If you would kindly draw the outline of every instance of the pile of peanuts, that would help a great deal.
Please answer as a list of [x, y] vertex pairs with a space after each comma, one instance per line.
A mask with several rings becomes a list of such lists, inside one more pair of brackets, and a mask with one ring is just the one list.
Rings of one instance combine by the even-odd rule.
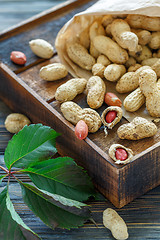
[[[61, 112], [66, 119], [76, 126], [75, 131], [76, 136], [80, 139], [86, 139], [88, 132], [93, 133], [97, 131], [103, 122], [105, 133], [107, 133], [106, 128], [111, 129], [121, 120], [123, 113], [121, 108], [122, 104], [121, 100], [114, 94], [106, 91], [107, 81], [116, 82], [116, 91], [121, 94], [125, 93], [129, 93], [123, 102], [123, 106], [127, 111], [132, 112], [136, 111], [145, 103], [149, 114], [153, 117], [160, 117], [160, 82], [156, 79], [160, 77], [160, 18], [156, 17], [150, 17], [139, 15], [129, 15], [106, 15], [96, 20], [88, 27], [77, 35], [77, 42], [66, 42], [66, 52], [70, 60], [81, 68], [92, 72], [92, 76], [87, 80], [84, 78], [75, 78], [71, 79], [57, 88], [55, 95], [55, 99], [61, 103]], [[119, 139], [137, 140], [153, 136], [157, 133], [157, 128], [155, 124], [141, 117], [136, 117], [131, 123], [123, 124], [118, 128], [117, 132]], [[61, 79], [67, 76], [68, 72], [65, 66], [60, 63], [54, 63], [40, 68], [40, 77], [47, 81], [53, 81]], [[42, 39], [36, 39], [29, 42], [32, 51], [39, 57], [47, 59], [53, 57], [53, 47], [46, 41]], [[132, 151], [121, 145], [115, 144], [109, 149], [109, 156], [118, 164], [124, 164], [129, 162], [132, 157]], [[72, 101], [76, 96], [83, 92], [87, 93], [87, 103], [89, 107], [82, 109], [79, 105]], [[103, 112], [101, 116], [97, 113], [96, 109], [100, 108], [104, 102], [109, 106]]]
[[[106, 15], [96, 20], [87, 28], [80, 32], [76, 42], [66, 42], [66, 50], [68, 57], [73, 63], [81, 68], [92, 72], [93, 77], [90, 77], [85, 86], [85, 79], [79, 79], [69, 81], [57, 90], [55, 97], [58, 101], [63, 102], [61, 106], [61, 110], [65, 118], [75, 125], [82, 119], [87, 126], [83, 122], [83, 127], [81, 128], [82, 121], [76, 128], [76, 134], [80, 132], [80, 139], [86, 138], [86, 130], [88, 125], [88, 132], [94, 132], [98, 130], [101, 125], [100, 118], [93, 109], [97, 109], [101, 107], [104, 101], [110, 106], [104, 110], [101, 116], [101, 121], [108, 129], [112, 129], [122, 118], [122, 111], [121, 107], [122, 103], [118, 97], [112, 93], [106, 93], [107, 81], [116, 82], [116, 91], [121, 94], [128, 93], [128, 95], [124, 100], [123, 105], [126, 111], [132, 112], [136, 111], [145, 103], [149, 114], [153, 117], [160, 117], [160, 87], [158, 79], [160, 75], [160, 18], [156, 17], [150, 17], [139, 15], [134, 15]], [[157, 128], [155, 124], [141, 117], [137, 117], [130, 123], [124, 124], [118, 128], [117, 133], [120, 139], [137, 140], [148, 137], [154, 136], [157, 132]], [[117, 164], [122, 163], [124, 164], [130, 161], [132, 152], [121, 145], [114, 144], [109, 151], [110, 156]], [[74, 93], [74, 97], [79, 93], [77, 89], [87, 92], [87, 102], [90, 108], [86, 109], [81, 109], [76, 103], [72, 102], [72, 98], [70, 92]], [[122, 148], [127, 154], [126, 158], [122, 152], [124, 159], [114, 157], [121, 152]], [[83, 90], [77, 85], [76, 80], [80, 84], [83, 80]], [[65, 96], [63, 100], [61, 96]], [[77, 129], [82, 129], [79, 131]]]
[[152, 117], [160, 117], [160, 105], [156, 102], [160, 102], [159, 85], [157, 80], [160, 76], [160, 18], [156, 17], [150, 17], [139, 15], [122, 15], [118, 16], [112, 15], [105, 15], [100, 19], [96, 20], [86, 29], [79, 34], [77, 42], [75, 44], [70, 42], [66, 44], [66, 48], [68, 56], [73, 62], [83, 69], [92, 71], [92, 75], [102, 77], [107, 86], [107, 81], [116, 82], [116, 91], [119, 93], [130, 93], [123, 103], [126, 110], [130, 112], [137, 111], [146, 101], [146, 106], [149, 113]]

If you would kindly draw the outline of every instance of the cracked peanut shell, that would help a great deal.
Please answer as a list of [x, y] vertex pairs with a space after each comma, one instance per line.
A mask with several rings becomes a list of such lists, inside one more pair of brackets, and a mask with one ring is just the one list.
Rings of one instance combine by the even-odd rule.
[[[121, 119], [123, 115], [123, 112], [121, 108], [117, 106], [111, 106], [107, 108], [103, 111], [101, 116], [102, 122], [104, 125], [105, 126], [109, 129], [111, 129], [119, 122], [120, 122]], [[116, 117], [111, 123], [107, 123], [105, 119], [106, 115], [109, 111], [115, 111], [117, 112], [117, 116]]]
[[[109, 149], [109, 156], [114, 160], [116, 164], [126, 164], [130, 162], [132, 160], [133, 156], [133, 151], [131, 149], [127, 148], [124, 146], [120, 144], [113, 144]], [[126, 151], [128, 155], [127, 159], [122, 161], [123, 160], [120, 160], [116, 159], [115, 152], [116, 154], [116, 150], [117, 148], [121, 148], [125, 150], [126, 150]]]

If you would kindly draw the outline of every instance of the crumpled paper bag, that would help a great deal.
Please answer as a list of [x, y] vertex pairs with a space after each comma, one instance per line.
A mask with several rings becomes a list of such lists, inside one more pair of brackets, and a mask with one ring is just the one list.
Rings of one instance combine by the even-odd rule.
[[[160, 0], [134, 0], [130, 1], [126, 0], [99, 0], [99, 1], [86, 10], [82, 12], [75, 15], [71, 20], [67, 22], [59, 32], [57, 36], [55, 44], [60, 61], [66, 66], [68, 70], [72, 75], [74, 77], [83, 77], [89, 79], [92, 75], [91, 71], [84, 70], [70, 60], [67, 54], [66, 49], [66, 42], [74, 42], [78, 41], [79, 36], [81, 32], [92, 24], [96, 20], [104, 15], [111, 14], [138, 14], [157, 17], [160, 17]], [[126, 112], [123, 107], [123, 116], [130, 122], [134, 117], [139, 116], [144, 117], [149, 120], [155, 119], [149, 115], [144, 105], [139, 110], [133, 113]], [[107, 92], [114, 92], [122, 101], [130, 93], [124, 94], [120, 94], [116, 92], [115, 87], [115, 83], [110, 82], [106, 80]]]

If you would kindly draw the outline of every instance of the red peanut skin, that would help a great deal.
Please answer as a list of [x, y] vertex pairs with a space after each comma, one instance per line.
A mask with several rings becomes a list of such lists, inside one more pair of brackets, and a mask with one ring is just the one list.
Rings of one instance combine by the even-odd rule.
[[78, 139], [82, 140], [86, 138], [88, 134], [88, 127], [86, 123], [82, 120], [80, 120], [76, 125], [75, 130], [75, 134]]
[[105, 117], [106, 122], [109, 123], [113, 122], [117, 115], [117, 112], [115, 111], [111, 111], [107, 112], [107, 113]]
[[121, 148], [117, 148], [115, 154], [117, 160], [119, 160], [123, 161], [127, 159], [128, 155], [127, 151], [125, 149]]
[[108, 92], [105, 94], [104, 100], [105, 102], [108, 106], [116, 106], [121, 107], [122, 106], [122, 102], [121, 101], [114, 93]]
[[19, 51], [12, 51], [10, 57], [11, 61], [12, 61], [17, 64], [20, 65], [24, 65], [25, 64], [27, 60], [25, 54]]

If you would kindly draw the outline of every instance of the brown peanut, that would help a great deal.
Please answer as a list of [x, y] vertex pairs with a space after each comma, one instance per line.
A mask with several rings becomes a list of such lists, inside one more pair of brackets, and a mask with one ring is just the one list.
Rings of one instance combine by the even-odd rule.
[[134, 64], [136, 65], [131, 66], [128, 68], [128, 72], [134, 72], [140, 68], [141, 67], [143, 66], [139, 64]]
[[132, 92], [124, 99], [123, 104], [126, 110], [130, 112], [133, 112], [138, 110], [145, 102], [145, 97], [141, 91], [140, 88], [138, 88]]
[[29, 119], [24, 115], [19, 113], [13, 113], [9, 114], [5, 120], [5, 127], [10, 133], [14, 133], [14, 134], [19, 132], [25, 125], [29, 125], [31, 123]]
[[101, 78], [97, 76], [94, 76], [92, 77], [88, 80], [86, 88], [87, 92], [87, 102], [90, 107], [94, 109], [96, 109], [102, 106], [102, 105], [104, 101], [104, 97], [106, 89], [105, 83], [104, 82]]
[[137, 35], [139, 44], [142, 45], [146, 45], [150, 42], [151, 38], [151, 33], [149, 31], [141, 29], [131, 29], [132, 31], [133, 32]]
[[55, 99], [59, 101], [59, 102], [63, 102], [72, 100], [79, 94], [83, 92], [86, 86], [87, 82], [87, 80], [83, 78], [74, 78], [72, 79], [71, 79], [57, 88], [55, 95]]
[[152, 57], [152, 53], [150, 49], [146, 46], [142, 46], [142, 51], [139, 55], [135, 57], [138, 63], [140, 63], [144, 60]]
[[128, 239], [128, 232], [126, 224], [122, 218], [120, 217], [116, 211], [110, 208], [107, 208], [103, 213], [103, 223], [105, 227], [109, 229], [112, 233], [113, 237], [118, 240], [124, 240]]
[[118, 64], [124, 64], [128, 59], [128, 55], [127, 51], [120, 47], [118, 44], [108, 37], [104, 36], [97, 36], [93, 39], [93, 43], [96, 49], [101, 53], [108, 57], [110, 61], [111, 61]]
[[160, 58], [156, 58], [152, 57], [154, 58], [149, 58], [142, 61], [141, 64], [144, 66], [151, 66], [155, 64], [159, 59], [160, 61]]
[[151, 39], [149, 43], [149, 47], [152, 49], [159, 49], [160, 47], [160, 32], [152, 32]]
[[87, 49], [89, 49], [90, 44], [89, 29], [90, 28], [86, 28], [80, 33], [79, 38], [80, 44]]
[[100, 63], [95, 63], [97, 64], [94, 64], [92, 68], [92, 72], [94, 76], [98, 76], [102, 78], [104, 77], [104, 74], [105, 66]]
[[108, 27], [106, 26], [112, 23], [114, 19], [112, 15], [105, 15], [102, 19], [102, 24], [104, 27]]
[[116, 88], [117, 92], [121, 93], [125, 93], [135, 90], [137, 87], [138, 89], [139, 83], [139, 77], [141, 72], [145, 69], [151, 68], [148, 66], [144, 66], [142, 67], [135, 71], [137, 72], [128, 72], [123, 75], [118, 82], [117, 81]]
[[132, 32], [131, 31], [130, 27], [126, 21], [121, 19], [117, 19], [113, 21], [111, 25], [111, 32], [113, 36], [116, 41], [122, 48], [127, 49], [130, 51], [136, 51], [138, 44], [138, 38], [136, 34]]
[[149, 113], [152, 117], [160, 117], [160, 91], [158, 87], [157, 80], [156, 72], [151, 69], [145, 69], [147, 70], [143, 70], [140, 74], [139, 80], [140, 88], [142, 92], [146, 98], [146, 106]]
[[29, 45], [33, 53], [39, 57], [46, 59], [48, 59], [52, 57], [54, 53], [54, 50], [52, 45], [48, 42], [42, 39], [34, 39], [36, 40], [31, 40], [29, 43]]
[[67, 53], [70, 59], [75, 63], [82, 68], [87, 70], [91, 70], [93, 66], [95, 63], [95, 59], [88, 53], [87, 49], [82, 46], [81, 44], [77, 43], [68, 43], [66, 47]]
[[66, 68], [63, 64], [59, 63], [53, 63], [48, 65], [47, 65], [43, 67], [40, 69], [40, 73], [39, 74], [42, 79], [48, 81], [55, 81], [63, 78], [67, 76], [68, 72]]
[[111, 64], [107, 66], [104, 71], [104, 77], [109, 81], [115, 82], [116, 81], [126, 72], [126, 69], [124, 65], [112, 64]]
[[160, 18], [158, 17], [151, 17], [142, 15], [134, 14], [129, 14], [126, 19], [129, 24], [132, 28], [140, 29], [144, 28], [143, 29], [151, 31], [160, 31]]
[[75, 125], [81, 120], [84, 120], [88, 127], [88, 131], [92, 133], [97, 131], [101, 126], [102, 122], [99, 114], [94, 110], [89, 108], [85, 108], [83, 109], [78, 105], [75, 103], [71, 101], [69, 101], [61, 104], [61, 111], [65, 118], [70, 122]]
[[104, 55], [100, 55], [97, 59], [97, 63], [99, 63], [105, 66], [105, 67], [109, 65], [110, 63], [111, 65], [111, 61]]
[[94, 21], [90, 27], [89, 31], [90, 43], [90, 54], [95, 58], [99, 58], [97, 57], [101, 54], [99, 52], [95, 47], [93, 43], [94, 38], [99, 35], [105, 35], [105, 31], [103, 27], [99, 21], [95, 21], [95, 23]]
[[154, 136], [157, 132], [157, 128], [155, 124], [149, 121], [144, 118], [140, 117], [135, 117], [132, 122], [125, 124], [121, 125], [118, 129], [117, 132], [118, 136], [120, 139], [137, 140], [145, 138]]
[[128, 69], [130, 66], [134, 66], [136, 63], [136, 62], [135, 58], [131, 57], [128, 57], [130, 58], [126, 61], [125, 65]]

